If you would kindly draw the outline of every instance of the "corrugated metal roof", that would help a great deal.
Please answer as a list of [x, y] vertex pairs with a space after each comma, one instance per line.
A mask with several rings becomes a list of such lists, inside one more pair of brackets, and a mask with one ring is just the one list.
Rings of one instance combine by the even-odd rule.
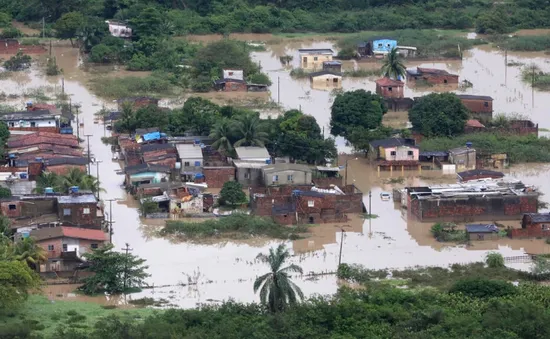
[[57, 197], [58, 201], [58, 203], [63, 204], [78, 204], [91, 203], [95, 203], [97, 202], [96, 197], [92, 194], [84, 194], [82, 195], [73, 195], [61, 196]]
[[245, 147], [236, 147], [235, 150], [239, 159], [256, 158], [262, 158], [269, 159], [270, 157], [269, 153], [265, 147], [247, 146]]
[[199, 145], [189, 144], [177, 144], [176, 146], [178, 154], [181, 159], [202, 159], [203, 157], [202, 150], [200, 146]]
[[525, 215], [529, 215], [531, 218], [532, 222], [538, 223], [543, 222], [550, 222], [550, 213], [529, 213]]

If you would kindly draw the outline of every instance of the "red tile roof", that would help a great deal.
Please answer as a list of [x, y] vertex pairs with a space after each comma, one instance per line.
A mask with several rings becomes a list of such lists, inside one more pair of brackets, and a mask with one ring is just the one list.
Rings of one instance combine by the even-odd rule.
[[91, 229], [87, 229], [75, 227], [63, 227], [62, 225], [61, 229], [64, 237], [68, 237], [73, 238], [91, 240], [106, 241], [106, 233], [101, 230]]
[[466, 126], [471, 127], [480, 128], [484, 128], [486, 127], [477, 120], [475, 119], [471, 119], [466, 122]]
[[75, 148], [79, 146], [79, 143], [76, 137], [72, 135], [67, 135], [52, 133], [42, 132], [32, 133], [33, 134], [24, 135], [16, 137], [10, 137], [7, 142], [8, 148], [17, 148], [34, 145], [45, 144], [58, 145], [71, 147]]
[[404, 86], [404, 83], [401, 81], [395, 80], [385, 77], [375, 81], [377, 85], [384, 87], [393, 86]]

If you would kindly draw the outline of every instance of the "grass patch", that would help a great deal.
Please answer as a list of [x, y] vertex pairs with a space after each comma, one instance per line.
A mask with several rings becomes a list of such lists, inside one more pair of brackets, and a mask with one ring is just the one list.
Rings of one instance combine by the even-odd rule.
[[172, 235], [181, 236], [189, 239], [206, 238], [226, 237], [233, 238], [246, 238], [258, 236], [263, 236], [280, 239], [295, 239], [299, 238], [301, 233], [307, 232], [308, 228], [307, 225], [285, 226], [277, 224], [274, 219], [237, 213], [226, 217], [208, 220], [201, 222], [167, 221], [165, 227], [158, 233], [162, 236], [168, 236]]
[[550, 73], [546, 73], [542, 71], [535, 65], [530, 65], [522, 68], [522, 80], [527, 83], [532, 84], [533, 87], [544, 90], [550, 90]]
[[155, 314], [158, 310], [144, 308], [134, 309], [108, 309], [94, 303], [74, 301], [50, 301], [46, 297], [39, 295], [31, 295], [14, 317], [0, 317], [0, 328], [8, 327], [29, 326], [33, 333], [41, 334], [46, 337], [54, 337], [56, 329], [60, 326], [71, 328], [92, 328], [96, 321], [103, 317], [108, 317], [117, 315], [123, 318], [130, 318], [139, 319]]
[[354, 48], [358, 42], [365, 41], [377, 36], [386, 36], [396, 39], [401, 46], [412, 46], [417, 47], [417, 57], [442, 57], [447, 58], [462, 57], [458, 49], [459, 44], [462, 51], [472, 48], [473, 46], [486, 43], [485, 41], [478, 39], [467, 39], [463, 34], [459, 35], [456, 30], [451, 31], [431, 29], [418, 30], [414, 29], [406, 29], [404, 30], [399, 30], [383, 32], [363, 32], [346, 36], [338, 40], [338, 47], [342, 48]]
[[526, 51], [530, 52], [535, 51], [542, 51], [550, 49], [550, 36], [546, 35], [540, 36], [533, 35], [535, 36], [515, 36], [507, 39], [503, 41], [501, 45], [506, 49], [514, 51]]
[[473, 134], [463, 135], [451, 138], [441, 137], [421, 140], [420, 147], [422, 151], [428, 151], [447, 150], [465, 145], [468, 142], [472, 142], [474, 147], [478, 152], [491, 153], [495, 154], [500, 153], [507, 153], [510, 163], [539, 162], [550, 162], [550, 139], [543, 137], [538, 138], [532, 135], [526, 136], [509, 135], [488, 133]]
[[100, 77], [96, 78], [91, 81], [91, 89], [98, 96], [111, 99], [124, 97], [137, 96], [171, 96], [175, 94], [175, 86], [172, 85], [170, 81], [157, 76], [152, 75], [145, 77], [136, 77], [132, 76], [115, 78], [107, 77]]

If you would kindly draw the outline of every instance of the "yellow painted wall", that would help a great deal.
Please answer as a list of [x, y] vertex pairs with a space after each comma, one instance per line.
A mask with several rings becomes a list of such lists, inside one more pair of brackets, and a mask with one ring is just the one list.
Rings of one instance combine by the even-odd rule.
[[[325, 90], [329, 90], [342, 88], [342, 77], [340, 76], [336, 76], [329, 74], [325, 75], [319, 76], [313, 78], [311, 81], [311, 85], [313, 89]], [[337, 81], [336, 83], [334, 80], [335, 78]]]
[[[305, 69], [316, 70], [322, 70], [322, 65], [324, 61], [332, 61], [332, 55], [310, 54], [300, 54], [300, 62], [301, 68]], [[304, 58], [307, 58], [307, 61], [304, 60]]]

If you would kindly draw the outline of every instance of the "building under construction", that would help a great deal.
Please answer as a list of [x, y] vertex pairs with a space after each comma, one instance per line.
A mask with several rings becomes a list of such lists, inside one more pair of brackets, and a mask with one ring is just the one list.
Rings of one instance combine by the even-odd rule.
[[460, 222], [506, 220], [521, 219], [524, 213], [537, 213], [539, 194], [534, 187], [525, 185], [520, 181], [509, 181], [488, 179], [455, 184], [420, 187], [408, 187], [401, 191], [401, 204], [408, 209], [409, 215], [415, 217], [421, 221], [449, 221]]
[[315, 224], [337, 222], [347, 222], [349, 213], [360, 213], [364, 211], [362, 199], [363, 195], [360, 190], [353, 185], [349, 185], [340, 187], [333, 185], [327, 188], [321, 188], [311, 185], [286, 185], [282, 186], [277, 186], [250, 188], [250, 206], [254, 215], [265, 216], [270, 216], [277, 222], [281, 224]]

